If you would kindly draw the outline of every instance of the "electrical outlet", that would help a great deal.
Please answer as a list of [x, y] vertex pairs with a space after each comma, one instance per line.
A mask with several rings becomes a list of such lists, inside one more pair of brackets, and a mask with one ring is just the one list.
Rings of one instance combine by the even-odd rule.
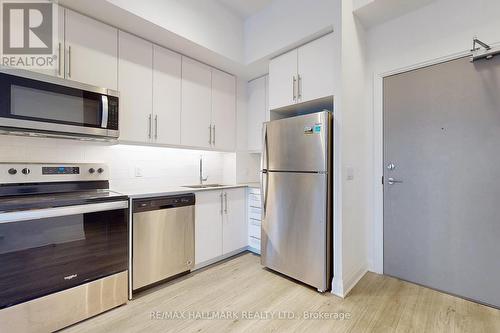
[[143, 172], [142, 168], [138, 167], [136, 167], [135, 170], [135, 177], [143, 177]]

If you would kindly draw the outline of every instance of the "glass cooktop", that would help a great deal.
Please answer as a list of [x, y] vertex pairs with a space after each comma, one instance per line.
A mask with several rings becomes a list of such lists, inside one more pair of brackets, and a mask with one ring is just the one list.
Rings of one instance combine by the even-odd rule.
[[0, 212], [5, 212], [25, 210], [39, 209], [61, 207], [111, 201], [116, 201], [122, 199], [127, 199], [127, 196], [107, 189], [96, 189], [84, 191], [61, 193], [27, 195], [23, 195], [0, 198]]

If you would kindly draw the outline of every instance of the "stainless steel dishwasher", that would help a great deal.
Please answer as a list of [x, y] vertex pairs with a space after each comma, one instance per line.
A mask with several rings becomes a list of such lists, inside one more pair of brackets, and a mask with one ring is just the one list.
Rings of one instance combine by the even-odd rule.
[[195, 194], [190, 194], [133, 200], [132, 241], [132, 290], [136, 291], [161, 281], [191, 270], [194, 266], [194, 214]]

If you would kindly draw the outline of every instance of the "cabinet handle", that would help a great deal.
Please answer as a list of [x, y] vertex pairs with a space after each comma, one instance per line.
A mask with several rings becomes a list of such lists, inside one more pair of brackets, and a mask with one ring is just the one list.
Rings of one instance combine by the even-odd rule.
[[62, 74], [62, 64], [61, 47], [61, 42], [59, 42], [58, 45], [58, 76], [61, 76]]
[[224, 211], [227, 216], [228, 213], [228, 203], [227, 198], [227, 194], [225, 191], [224, 195], [225, 207]]
[[158, 139], [158, 115], [155, 115], [155, 139]]
[[298, 77], [297, 88], [298, 94], [298, 98], [296, 99], [302, 99], [302, 78], [299, 73]]
[[151, 139], [152, 133], [151, 134], [152, 130], [152, 117], [151, 113], [148, 117], [148, 138]]
[[213, 125], [213, 145], [215, 145], [216, 141], [216, 132], [215, 125]]
[[213, 144], [212, 143], [212, 127], [213, 126], [209, 125], [209, 145]]
[[223, 195], [221, 192], [220, 197], [220, 213], [222, 216], [223, 212]]
[[292, 82], [293, 99], [295, 102], [296, 98], [296, 78], [294, 74]]
[[68, 70], [67, 72], [68, 78], [71, 78], [71, 47], [69, 44], [68, 49]]

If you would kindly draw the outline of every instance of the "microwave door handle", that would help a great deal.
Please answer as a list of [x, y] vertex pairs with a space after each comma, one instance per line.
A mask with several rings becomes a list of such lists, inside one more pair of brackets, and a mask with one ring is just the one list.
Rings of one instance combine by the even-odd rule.
[[109, 111], [108, 105], [109, 107], [108, 100], [108, 96], [104, 95], [101, 96], [102, 110], [101, 127], [103, 128], [107, 128]]
[[58, 217], [90, 213], [115, 210], [120, 209], [124, 209], [129, 208], [128, 201], [116, 201], [112, 202], [109, 202], [81, 205], [41, 209], [21, 211], [15, 211], [3, 213], [0, 214], [0, 224], [12, 223], [14, 222], [34, 220], [38, 219]]

